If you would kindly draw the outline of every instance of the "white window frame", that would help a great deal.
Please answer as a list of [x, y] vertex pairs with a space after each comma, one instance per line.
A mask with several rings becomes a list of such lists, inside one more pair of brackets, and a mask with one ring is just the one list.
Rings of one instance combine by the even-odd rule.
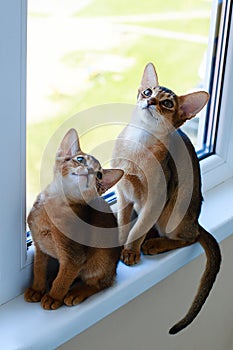
[[[226, 61], [223, 85], [222, 88], [222, 96], [219, 95], [221, 102], [219, 114], [219, 123], [217, 133], [217, 139], [215, 151], [215, 154], [207, 157], [200, 162], [201, 166], [203, 190], [204, 193], [212, 188], [225, 181], [233, 176], [233, 144], [232, 140], [233, 124], [233, 103], [232, 94], [233, 72], [233, 68], [231, 62], [233, 62], [233, 31], [232, 8], [232, 4], [228, 1], [223, 0], [222, 8], [223, 6], [222, 12], [229, 11], [231, 18], [231, 24], [229, 34], [228, 46], [226, 49]], [[217, 10], [217, 6], [213, 6], [213, 11], [214, 21], [216, 21]], [[220, 19], [220, 30], [225, 25], [223, 16]], [[209, 57], [207, 66], [210, 68], [211, 64], [211, 57]], [[220, 52], [217, 52], [216, 62], [219, 58]], [[211, 46], [213, 47], [214, 34], [211, 38], [212, 42]], [[223, 72], [224, 68], [223, 66], [221, 72]]]
[[26, 264], [25, 234], [26, 168], [26, 54], [26, 34], [27, 12], [27, 0], [8, 0], [0, 2], [0, 58], [1, 124], [0, 138], [1, 166], [0, 178], [1, 200], [0, 209], [1, 221], [0, 268], [0, 279], [1, 283], [0, 298], [0, 305], [20, 294], [28, 284], [31, 271], [30, 266]]
[[[27, 262], [26, 256], [25, 233], [26, 169], [26, 63], [26, 34], [27, 0], [8, 0], [0, 2], [0, 24], [1, 52], [0, 59], [1, 81], [1, 120], [2, 125], [0, 139], [1, 158], [2, 164], [0, 175], [1, 201], [0, 208], [1, 221], [0, 270], [1, 287], [0, 292], [0, 304], [4, 303], [23, 292], [29, 281], [31, 274], [31, 263]], [[227, 55], [225, 77], [223, 85], [223, 91], [216, 149], [216, 154], [201, 161], [203, 184], [204, 192], [233, 177], [233, 100], [232, 96], [233, 76], [233, 31], [233, 21], [231, 21], [230, 37]]]

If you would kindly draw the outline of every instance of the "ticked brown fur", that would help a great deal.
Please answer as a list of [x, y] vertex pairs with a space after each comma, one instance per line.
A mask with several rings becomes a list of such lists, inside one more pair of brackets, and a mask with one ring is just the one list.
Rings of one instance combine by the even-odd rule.
[[[64, 303], [69, 306], [78, 304], [91, 295], [113, 284], [120, 255], [121, 248], [119, 247], [117, 221], [108, 204], [99, 196], [116, 183], [123, 176], [123, 171], [118, 169], [104, 170], [95, 158], [81, 151], [77, 132], [72, 128], [64, 137], [57, 153], [54, 171], [54, 180], [45, 190], [40, 193], [29, 214], [28, 221], [35, 247], [34, 274], [34, 280], [32, 286], [25, 291], [24, 296], [27, 302], [41, 302], [42, 307], [47, 310], [56, 309]], [[59, 261], [59, 270], [50, 290], [47, 291], [46, 274], [49, 255]], [[70, 287], [77, 277], [83, 282], [72, 287]]]
[[[125, 174], [117, 186], [118, 202], [118, 220], [121, 242], [124, 246], [121, 258], [124, 263], [128, 265], [136, 264], [140, 258], [140, 250], [145, 254], [155, 254], [186, 246], [198, 241], [203, 247], [207, 256], [207, 264], [196, 296], [190, 309], [185, 317], [169, 331], [173, 335], [190, 324], [199, 312], [211, 289], [220, 267], [221, 256], [218, 244], [211, 234], [204, 230], [198, 222], [202, 202], [200, 168], [195, 150], [189, 139], [179, 128], [185, 121], [194, 117], [207, 103], [209, 96], [207, 92], [201, 91], [179, 96], [167, 88], [159, 86], [156, 72], [153, 64], [149, 63], [145, 68], [138, 94], [138, 100], [130, 122], [121, 133], [116, 141], [113, 153], [112, 166], [122, 168]], [[131, 218], [133, 210], [138, 214], [132, 225]], [[151, 236], [152, 230], [155, 237]], [[150, 237], [146, 236], [149, 231]]]

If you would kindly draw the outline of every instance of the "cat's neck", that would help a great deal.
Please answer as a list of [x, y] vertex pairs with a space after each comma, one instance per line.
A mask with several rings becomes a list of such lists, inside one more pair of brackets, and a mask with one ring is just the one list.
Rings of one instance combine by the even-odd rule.
[[142, 146], [148, 149], [154, 153], [161, 152], [165, 154], [168, 148], [170, 140], [170, 134], [166, 128], [159, 128], [152, 116], [144, 115], [145, 112], [136, 107], [134, 113], [132, 114], [131, 121], [126, 127], [123, 131], [120, 137], [132, 143], [132, 147], [136, 150], [142, 148]]
[[147, 147], [154, 146], [157, 144], [159, 144], [161, 148], [161, 143], [165, 145], [166, 148], [167, 144], [168, 146], [170, 133], [166, 125], [165, 121], [161, 122], [162, 117], [158, 116], [160, 122], [153, 116], [146, 110], [142, 110], [140, 107], [136, 106], [132, 114], [128, 132], [131, 139], [131, 136], [134, 140], [138, 140], [143, 143]]

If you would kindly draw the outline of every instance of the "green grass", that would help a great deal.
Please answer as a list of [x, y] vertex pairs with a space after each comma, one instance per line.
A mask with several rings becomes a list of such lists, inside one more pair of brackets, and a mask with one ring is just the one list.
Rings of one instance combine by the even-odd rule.
[[186, 11], [201, 10], [209, 10], [209, 3], [204, 0], [191, 0], [179, 1], [169, 0], [165, 1], [155, 0], [142, 0], [144, 1], [127, 0], [127, 2], [124, 0], [94, 0], [86, 7], [75, 15], [85, 17], [107, 16], [130, 15], [150, 13], [157, 13]]
[[186, 19], [182, 19], [182, 21], [157, 21], [152, 22], [150, 21], [134, 23], [129, 23], [127, 24], [140, 26], [148, 28], [154, 28], [161, 29], [169, 31], [180, 32], [188, 34], [200, 35], [204, 36], [208, 36], [209, 32], [209, 29], [210, 21], [207, 17], [206, 19], [194, 19], [190, 20]]

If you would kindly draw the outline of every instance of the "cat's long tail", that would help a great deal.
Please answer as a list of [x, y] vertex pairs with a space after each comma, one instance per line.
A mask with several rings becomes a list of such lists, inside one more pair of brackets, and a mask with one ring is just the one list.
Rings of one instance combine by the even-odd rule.
[[221, 263], [221, 254], [219, 246], [217, 242], [214, 237], [203, 228], [199, 225], [199, 230], [200, 234], [197, 241], [201, 244], [205, 251], [207, 259], [205, 270], [201, 279], [198, 291], [190, 308], [187, 313], [185, 317], [172, 327], [169, 332], [171, 334], [175, 334], [177, 333], [189, 325], [199, 313], [204, 303], [210, 292], [215, 281], [217, 275], [219, 271]]

